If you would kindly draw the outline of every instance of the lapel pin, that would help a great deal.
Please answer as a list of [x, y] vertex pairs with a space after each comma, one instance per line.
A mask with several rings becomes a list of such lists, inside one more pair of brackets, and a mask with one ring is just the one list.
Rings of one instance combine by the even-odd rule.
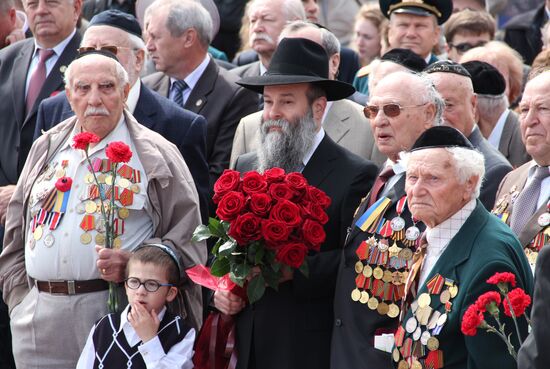
[[64, 73], [66, 72], [67, 68], [67, 67], [66, 65], [62, 65], [59, 69], [61, 73], [65, 74]]
[[196, 101], [195, 105], [198, 107], [202, 105], [203, 104], [203, 100], [201, 99], [200, 99]]

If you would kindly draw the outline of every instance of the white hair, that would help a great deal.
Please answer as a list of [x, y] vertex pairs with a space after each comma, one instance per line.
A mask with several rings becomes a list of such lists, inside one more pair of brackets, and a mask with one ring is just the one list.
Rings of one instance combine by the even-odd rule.
[[[480, 190], [485, 172], [484, 157], [482, 153], [475, 149], [469, 149], [461, 147], [450, 147], [445, 148], [451, 155], [453, 159], [453, 166], [459, 183], [463, 184], [471, 178], [475, 177], [479, 178], [472, 194], [472, 198], [478, 198], [480, 194]], [[400, 152], [400, 164], [407, 170], [410, 159], [411, 152]]]
[[67, 87], [72, 87], [72, 83], [74, 78], [74, 66], [80, 63], [81, 61], [93, 56], [96, 57], [106, 58], [110, 60], [114, 63], [115, 69], [115, 75], [119, 88], [123, 89], [125, 85], [129, 83], [129, 79], [128, 74], [122, 65], [116, 60], [107, 57], [100, 54], [90, 54], [74, 60], [67, 68], [64, 74], [64, 82]]
[[479, 115], [483, 117], [489, 117], [493, 116], [497, 114], [502, 114], [509, 106], [508, 98], [505, 93], [495, 96], [493, 95], [477, 94], [477, 107]]

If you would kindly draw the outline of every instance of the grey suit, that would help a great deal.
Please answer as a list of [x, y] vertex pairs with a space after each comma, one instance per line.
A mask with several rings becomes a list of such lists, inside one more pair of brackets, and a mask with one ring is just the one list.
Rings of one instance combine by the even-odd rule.
[[241, 78], [245, 77], [258, 76], [260, 75], [260, 61], [255, 61], [255, 62], [237, 67], [231, 70], [231, 72]]
[[[374, 139], [369, 122], [363, 115], [362, 106], [349, 100], [334, 101], [323, 122], [323, 127], [330, 138], [337, 143], [355, 154], [373, 162], [379, 167], [386, 160], [385, 156], [379, 152], [375, 144]], [[243, 118], [239, 124], [236, 131], [231, 154], [231, 167], [233, 167], [238, 156], [249, 152], [256, 151], [260, 143], [259, 127], [261, 123], [262, 110], [252, 114]]]
[[516, 113], [510, 110], [506, 120], [505, 121], [498, 149], [501, 152], [514, 168], [516, 168], [531, 160], [530, 156], [526, 151], [525, 146], [522, 140], [519, 123], [519, 119]]

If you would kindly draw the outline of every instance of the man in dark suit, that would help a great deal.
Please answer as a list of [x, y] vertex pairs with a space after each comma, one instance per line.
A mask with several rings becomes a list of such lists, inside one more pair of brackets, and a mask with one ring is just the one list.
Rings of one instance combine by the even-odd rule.
[[488, 211], [493, 208], [496, 193], [501, 180], [512, 168], [504, 156], [485, 139], [475, 124], [476, 99], [470, 74], [462, 65], [449, 61], [440, 61], [428, 66], [425, 70], [433, 81], [437, 90], [445, 100], [445, 108], [443, 116], [444, 124], [455, 128], [468, 138], [475, 148], [483, 154], [485, 159], [485, 175], [483, 179], [479, 199]]
[[337, 267], [345, 237], [347, 223], [351, 220], [353, 211], [372, 184], [376, 171], [375, 165], [352, 154], [332, 141], [322, 129], [321, 120], [327, 101], [343, 99], [353, 93], [352, 85], [328, 79], [328, 57], [322, 46], [310, 40], [301, 38], [285, 38], [280, 43], [267, 72], [264, 76], [244, 78], [240, 83], [258, 93], [263, 92], [265, 101], [261, 136], [262, 144], [258, 151], [242, 155], [237, 159], [236, 169], [242, 172], [249, 170], [263, 170], [274, 167], [282, 167], [286, 172], [301, 171], [310, 184], [326, 192], [332, 201], [327, 211], [329, 220], [325, 227], [326, 238], [319, 253], [308, 256], [309, 278], [302, 277], [299, 272], [285, 271], [279, 290], [267, 289], [262, 299], [251, 306], [245, 306], [242, 300], [229, 292], [217, 291], [214, 296], [214, 305], [224, 313], [237, 314], [236, 346], [238, 354], [237, 368], [328, 368], [333, 315], [332, 305]]
[[[400, 152], [409, 149], [420, 134], [430, 127], [439, 124], [443, 107], [443, 101], [427, 77], [403, 71], [397, 71], [383, 78], [372, 91], [371, 99], [364, 112], [369, 117], [377, 148], [388, 158], [371, 191], [359, 207], [350, 226], [338, 272], [334, 305], [335, 316], [331, 352], [331, 369], [373, 368], [382, 369], [391, 368], [391, 360], [385, 343], [385, 334], [391, 334], [397, 328], [399, 311], [403, 294], [403, 288], [417, 240], [423, 227], [421, 223], [415, 224], [409, 212], [405, 190], [404, 169], [398, 161]], [[380, 257], [367, 257], [368, 253], [377, 253]], [[378, 217], [368, 219], [371, 213], [379, 213]]]
[[[426, 225], [426, 231], [420, 242], [405, 289], [405, 310], [401, 316], [400, 325], [394, 336], [396, 344], [392, 350], [392, 358], [396, 368], [410, 364], [411, 368], [429, 367], [434, 368], [489, 368], [514, 369], [517, 365], [506, 345], [497, 334], [472, 324], [470, 308], [484, 292], [493, 291], [499, 296], [498, 287], [486, 281], [496, 273], [511, 273], [516, 277], [514, 287], [522, 288], [527, 294], [531, 294], [533, 287], [533, 276], [519, 243], [511, 230], [489, 213], [477, 199], [484, 170], [483, 157], [459, 131], [451, 127], [442, 126], [429, 129], [418, 139], [410, 152], [401, 157], [406, 170], [406, 190], [412, 215]], [[520, 340], [528, 332], [525, 319], [518, 318], [518, 334], [511, 319], [504, 314], [499, 299], [500, 321], [506, 325], [503, 333], [517, 348]], [[496, 326], [495, 318], [491, 317], [487, 305], [479, 303], [478, 307], [487, 324]]]
[[[207, 53], [208, 46], [210, 42], [212, 22], [209, 13], [198, 3], [192, 2], [160, 0], [155, 2], [147, 8], [145, 16], [145, 32], [147, 39], [147, 49], [159, 71], [143, 79], [145, 85], [162, 95], [168, 97], [179, 105], [205, 117], [207, 121], [206, 159], [209, 167], [211, 187], [220, 174], [228, 167], [233, 137], [240, 118], [257, 110], [258, 99], [256, 94], [237, 85], [235, 76], [217, 66]], [[179, 22], [168, 22], [172, 17], [179, 18]]]
[[509, 105], [508, 100], [505, 94], [506, 84], [503, 76], [495, 67], [485, 62], [474, 60], [462, 64], [470, 74], [472, 78], [473, 88], [477, 98], [476, 114], [477, 120], [477, 125], [483, 135], [493, 147], [497, 148], [515, 169], [532, 159], [526, 151], [525, 146], [521, 140], [521, 136], [518, 117], [516, 113], [509, 109]]
[[[183, 109], [171, 101], [159, 95], [141, 83], [139, 76], [144, 63], [145, 46], [141, 38], [141, 27], [134, 16], [117, 10], [107, 10], [93, 17], [81, 43], [82, 50], [89, 48], [116, 47], [117, 57], [129, 75], [129, 81], [131, 88], [127, 104], [128, 108], [138, 122], [162, 135], [177, 146], [185, 160], [193, 177], [199, 195], [202, 221], [208, 221], [209, 182], [208, 167], [206, 161], [206, 120], [201, 116]], [[42, 102], [39, 107], [34, 139], [38, 138], [43, 130], [45, 131], [74, 115], [65, 93], [63, 92]]]

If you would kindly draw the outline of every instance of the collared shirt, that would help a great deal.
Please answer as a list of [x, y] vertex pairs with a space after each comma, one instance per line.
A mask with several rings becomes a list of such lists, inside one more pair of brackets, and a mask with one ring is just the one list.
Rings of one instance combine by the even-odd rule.
[[303, 163], [304, 169], [313, 155], [315, 151], [323, 139], [325, 135], [325, 132], [323, 128], [319, 128], [321, 129], [316, 133], [312, 146], [308, 152], [305, 155], [303, 159]]
[[127, 98], [126, 103], [127, 108], [132, 114], [133, 116], [138, 101], [140, 96], [141, 82], [139, 78], [138, 78], [130, 90]]
[[[138, 346], [138, 350], [142, 356], [147, 369], [176, 369], [174, 368], [188, 369], [193, 368], [192, 358], [193, 354], [193, 346], [195, 338], [195, 329], [190, 329], [183, 340], [171, 347], [167, 354], [165, 353], [158, 336]], [[91, 369], [94, 367], [95, 355], [95, 349], [93, 339], [93, 335], [95, 331], [95, 326], [90, 333], [77, 365], [76, 369]], [[129, 345], [133, 347], [142, 341], [135, 330], [129, 322], [127, 318], [130, 306], [129, 304], [121, 314], [120, 325], [117, 332], [122, 331]], [[158, 315], [159, 321], [162, 321], [166, 312], [165, 306]]]
[[[184, 79], [184, 80], [188, 87], [182, 92], [183, 104], [185, 104], [191, 93], [194, 88], [198, 82], [208, 65], [211, 59], [208, 53], [207, 53], [204, 60], [188, 75]], [[170, 77], [171, 84], [170, 87], [170, 91], [172, 91], [172, 85], [177, 79]]]
[[426, 231], [427, 249], [419, 279], [419, 287], [423, 284], [440, 257], [446, 249], [450, 242], [456, 235], [472, 213], [476, 206], [476, 199], [474, 198], [466, 204], [457, 212], [446, 220], [433, 228], [427, 228]]
[[260, 76], [264, 75], [267, 71], [267, 69], [261, 62], [260, 60], [259, 64], [260, 70]]
[[499, 144], [502, 136], [504, 126], [510, 112], [510, 110], [506, 109], [501, 115], [498, 120], [491, 133], [487, 140], [488, 140], [491, 145], [497, 149], [499, 148]]
[[[537, 203], [537, 209], [548, 202], [550, 198], [550, 176], [544, 179], [543, 179], [541, 183], [541, 187], [539, 197]], [[528, 186], [532, 182], [535, 171], [538, 166], [534, 160], [532, 160], [530, 166], [527, 179], [524, 188]]]
[[401, 178], [405, 173], [405, 169], [403, 165], [399, 161], [396, 163], [389, 159], [388, 158], [383, 168], [391, 166], [394, 172], [394, 176], [390, 177], [383, 189], [379, 195], [379, 198], [387, 195], [389, 192]]
[[[46, 76], [48, 76], [62, 53], [67, 45], [75, 34], [76, 32], [76, 28], [68, 37], [52, 48], [51, 48], [55, 53], [45, 62], [46, 70]], [[43, 47], [37, 43], [36, 38], [34, 40], [35, 45], [32, 59], [28, 69], [26, 82], [25, 95], [26, 96], [31, 78], [34, 72], [38, 65], [39, 59], [38, 49]]]
[[[82, 225], [86, 213], [85, 205], [90, 202], [88, 192], [92, 185], [85, 182], [85, 178], [89, 174], [88, 165], [83, 151], [71, 148], [73, 137], [82, 130], [78, 122], [66, 141], [47, 165], [56, 171], [63, 169], [65, 176], [70, 177], [73, 181], [70, 191], [64, 193], [67, 197], [67, 204], [65, 212], [56, 229], [50, 230], [48, 224], [44, 224], [41, 237], [34, 237], [32, 220], [47, 200], [38, 193], [47, 194], [54, 189], [57, 178], [55, 174], [49, 179], [38, 177], [32, 188], [27, 213], [27, 228], [25, 232], [25, 257], [27, 273], [32, 278], [43, 281], [52, 280], [88, 280], [100, 278], [96, 265], [97, 253], [94, 248], [98, 225], [103, 219], [99, 208], [92, 213], [94, 220], [94, 228], [88, 231], [93, 241], [86, 245], [81, 242], [81, 237], [85, 232]], [[133, 170], [139, 170], [141, 178], [135, 181], [139, 188], [139, 193], [133, 193], [133, 200], [130, 205], [125, 206], [129, 212], [129, 216], [122, 222], [118, 221], [122, 249], [131, 250], [153, 234], [153, 222], [147, 211], [151, 206], [147, 194], [147, 177], [138, 155], [134, 154], [128, 164]], [[137, 153], [123, 118], [122, 117], [116, 128], [94, 147], [89, 150], [90, 159], [106, 159], [105, 150], [107, 144], [114, 141], [122, 141], [129, 145], [133, 153]], [[48, 245], [47, 236], [50, 241], [53, 236], [54, 243]], [[119, 196], [125, 190], [119, 187]], [[65, 161], [66, 167], [62, 167]]]

